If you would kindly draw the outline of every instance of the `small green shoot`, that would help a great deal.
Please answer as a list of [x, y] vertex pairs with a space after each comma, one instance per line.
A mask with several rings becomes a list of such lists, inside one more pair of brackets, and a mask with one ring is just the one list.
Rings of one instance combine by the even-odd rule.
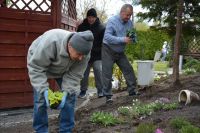
[[184, 126], [178, 131], [181, 133], [200, 133], [200, 128], [196, 127], [192, 125], [186, 125], [188, 126]]
[[129, 115], [132, 109], [131, 107], [125, 106], [126, 107], [122, 106], [118, 108], [119, 113], [125, 116]]
[[181, 116], [180, 118], [178, 117], [176, 118], [175, 118], [170, 121], [170, 125], [175, 128], [177, 129], [181, 129], [183, 126], [187, 126], [191, 124], [183, 118]]
[[178, 108], [178, 103], [170, 103], [168, 104], [164, 104], [163, 109], [166, 110], [173, 110]]
[[179, 129], [179, 132], [177, 133], [200, 133], [200, 128], [193, 125], [185, 119], [181, 117], [176, 117], [178, 118], [175, 118], [171, 120], [170, 121], [170, 126], [172, 126], [174, 128]]
[[110, 126], [112, 126], [120, 123], [120, 120], [115, 117], [112, 113], [100, 112], [94, 112], [90, 118], [90, 120], [92, 123], [101, 124], [105, 126], [105, 127]]
[[156, 128], [155, 125], [154, 125], [151, 123], [143, 123], [139, 124], [139, 126], [137, 128], [136, 133], [155, 133]]
[[133, 100], [133, 105], [131, 106], [127, 106], [123, 107], [123, 106], [118, 108], [118, 112], [123, 115], [127, 116], [136, 117], [143, 116], [141, 115], [147, 116], [151, 115], [153, 112], [158, 111], [163, 109], [164, 110], [172, 110], [177, 108], [178, 107], [178, 103], [162, 103], [158, 101], [152, 102], [153, 103], [144, 104], [139, 101], [136, 99], [137, 100]]
[[54, 109], [54, 108], [58, 108], [57, 107], [60, 103], [61, 102], [64, 95], [64, 93], [63, 92], [59, 92], [59, 91], [54, 92], [50, 89], [48, 89], [48, 96], [50, 107]]

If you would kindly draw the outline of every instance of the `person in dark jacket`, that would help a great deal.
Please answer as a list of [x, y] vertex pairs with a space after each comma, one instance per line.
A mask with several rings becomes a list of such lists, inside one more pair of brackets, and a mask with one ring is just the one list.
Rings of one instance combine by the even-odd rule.
[[93, 8], [92, 8], [88, 10], [87, 15], [87, 16], [80, 25], [79, 25], [77, 30], [78, 32], [83, 31], [89, 30], [92, 31], [94, 38], [93, 46], [91, 52], [91, 57], [89, 61], [88, 65], [84, 74], [84, 77], [81, 82], [81, 86], [80, 90], [79, 98], [84, 98], [86, 97], [86, 93], [88, 86], [88, 80], [91, 67], [93, 68], [95, 80], [95, 85], [97, 89], [97, 93], [98, 97], [102, 97], [103, 95], [102, 88], [102, 70], [101, 53], [102, 41], [103, 39], [105, 28], [103, 24], [102, 24], [97, 16], [96, 10]]

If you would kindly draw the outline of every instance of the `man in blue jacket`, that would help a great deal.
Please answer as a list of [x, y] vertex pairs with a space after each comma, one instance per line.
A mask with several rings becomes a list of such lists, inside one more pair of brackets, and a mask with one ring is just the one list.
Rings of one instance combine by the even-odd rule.
[[126, 36], [127, 32], [133, 28], [133, 25], [130, 19], [133, 13], [133, 9], [132, 5], [128, 4], [124, 4], [120, 10], [120, 14], [112, 17], [108, 20], [103, 40], [102, 55], [102, 72], [103, 86], [104, 94], [106, 97], [106, 103], [111, 103], [113, 102], [112, 97], [112, 86], [111, 82], [112, 80], [113, 66], [115, 62], [119, 67], [123, 74], [127, 84], [127, 89], [130, 96], [133, 96], [139, 94], [135, 91], [136, 87], [136, 78], [133, 69], [126, 56], [124, 52], [125, 46], [129, 44], [133, 41], [132, 38]]
[[59, 29], [53, 29], [46, 32], [35, 40], [33, 42], [29, 48], [27, 58], [27, 64], [30, 81], [34, 91], [34, 103], [33, 126], [34, 130], [38, 133], [48, 133], [48, 116], [47, 112], [48, 102], [48, 95], [49, 83], [46, 81], [49, 79], [55, 79], [60, 87], [61, 91], [63, 91], [66, 95], [62, 100], [62, 106], [59, 106], [61, 110], [60, 112], [59, 129], [59, 133], [71, 133], [74, 126], [74, 110], [76, 98], [76, 94], [79, 90], [80, 86], [80, 82], [82, 78], [87, 65], [90, 58], [90, 52], [92, 48], [94, 38], [91, 31], [79, 32], [70, 32], [65, 30]]

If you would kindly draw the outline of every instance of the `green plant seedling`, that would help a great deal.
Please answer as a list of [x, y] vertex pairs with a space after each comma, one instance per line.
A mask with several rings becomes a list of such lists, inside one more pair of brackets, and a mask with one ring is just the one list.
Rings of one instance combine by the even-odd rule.
[[186, 125], [188, 126], [184, 126], [178, 131], [181, 133], [200, 133], [200, 128], [196, 127], [192, 125]]
[[172, 110], [177, 109], [178, 105], [178, 103], [171, 103], [167, 104], [164, 104], [163, 109], [166, 110]]
[[59, 91], [54, 92], [50, 89], [48, 89], [48, 98], [50, 106], [50, 108], [55, 109], [58, 107], [61, 102], [64, 95], [64, 93], [63, 92], [59, 92]]
[[170, 126], [171, 126], [177, 129], [181, 129], [183, 126], [187, 126], [191, 124], [183, 118], [182, 117], [178, 117], [176, 118], [175, 118], [171, 120], [170, 121]]
[[139, 124], [139, 126], [137, 128], [136, 133], [155, 133], [156, 128], [155, 125], [154, 125], [151, 123], [143, 123]]
[[115, 117], [114, 117], [112, 113], [98, 112], [94, 112], [90, 118], [90, 120], [92, 123], [101, 124], [105, 126], [105, 127], [110, 126], [116, 125], [116, 124], [120, 123], [120, 120]]

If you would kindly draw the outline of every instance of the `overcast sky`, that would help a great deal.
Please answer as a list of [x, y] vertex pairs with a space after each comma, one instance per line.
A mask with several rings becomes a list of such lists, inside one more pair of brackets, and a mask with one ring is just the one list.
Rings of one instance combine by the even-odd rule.
[[[114, 15], [118, 13], [119, 13], [120, 9], [123, 4], [124, 4], [126, 3], [121, 0], [110, 0], [110, 3], [109, 1], [106, 8], [107, 10], [107, 14], [110, 16]], [[142, 6], [134, 6], [134, 13], [137, 14], [139, 12], [143, 12], [144, 10], [140, 7]], [[100, 5], [102, 0], [97, 0], [98, 5]]]
[[[109, 19], [110, 17], [119, 13], [121, 8], [124, 3], [125, 5], [125, 2], [121, 0], [106, 0], [107, 4], [106, 2], [106, 8], [105, 6], [106, 12], [106, 13], [108, 16]], [[141, 8], [140, 4], [139, 6], [135, 6], [133, 7], [134, 9], [134, 16], [136, 16], [138, 12], [145, 12], [146, 10]], [[99, 4], [99, 8], [101, 9], [102, 7], [102, 1], [104, 0], [96, 0], [97, 4], [97, 8]], [[76, 2], [81, 2], [83, 5], [84, 1], [85, 0], [79, 0]], [[145, 21], [148, 25], [152, 25], [154, 23], [150, 22], [149, 23]], [[134, 20], [137, 21], [137, 19], [138, 18], [134, 17]], [[125, 1], [129, 1], [131, 0], [127, 0]]]
[[[109, 0], [111, 1], [107, 0], [109, 1], [106, 8], [107, 9], [106, 11], [108, 12], [105, 12], [109, 15], [107, 16], [110, 17], [113, 15], [115, 15], [119, 13], [122, 5], [126, 3], [121, 0]], [[141, 6], [139, 5], [137, 6], [132, 7], [134, 8], [134, 15], [135, 17], [137, 13], [140, 12], [145, 12], [146, 10], [141, 8]], [[97, 0], [97, 5], [101, 5], [101, 1], [103, 0]], [[151, 25], [154, 23], [152, 22], [148, 22], [144, 21], [149, 25]], [[137, 20], [136, 16], [134, 19], [135, 20]]]

